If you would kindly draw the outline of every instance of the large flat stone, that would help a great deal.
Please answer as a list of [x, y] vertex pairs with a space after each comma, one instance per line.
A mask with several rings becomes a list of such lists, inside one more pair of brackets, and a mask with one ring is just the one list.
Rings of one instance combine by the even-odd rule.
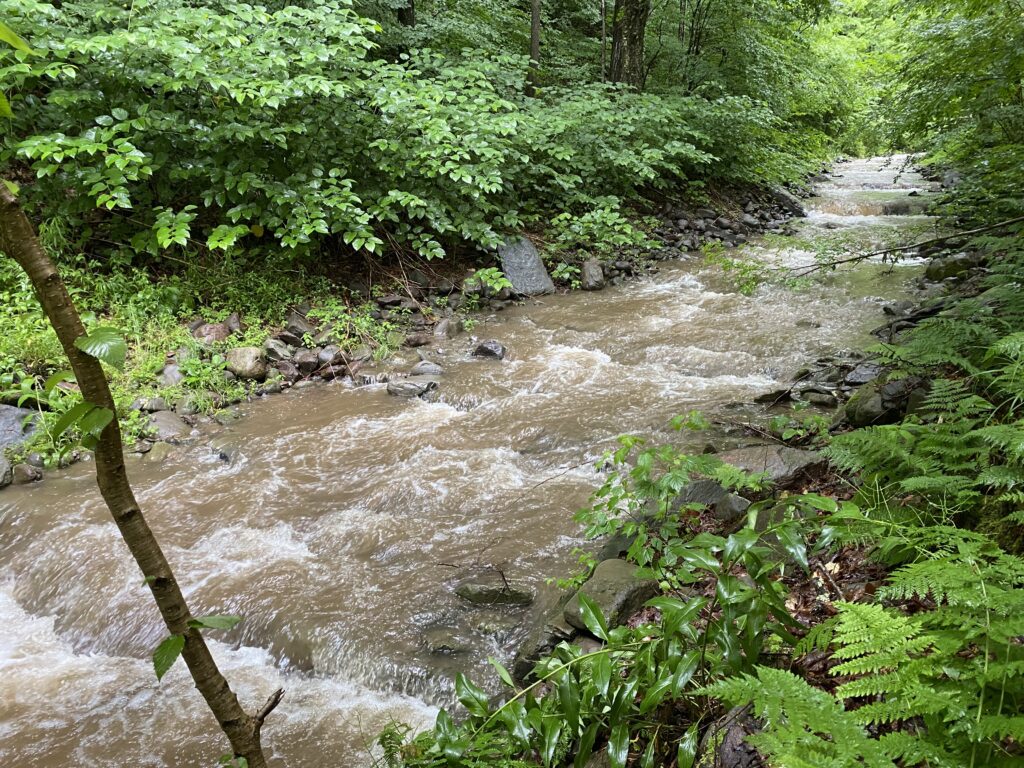
[[[0, 449], [24, 443], [31, 435], [34, 428], [34, 423], [38, 415], [35, 411], [7, 405], [0, 405]], [[26, 419], [28, 419], [28, 425], [26, 428]]]
[[587, 629], [580, 612], [579, 594], [585, 595], [600, 609], [609, 628], [621, 624], [642, 607], [644, 603], [657, 594], [657, 581], [638, 577], [638, 567], [623, 560], [613, 559], [599, 563], [591, 577], [569, 601], [564, 608], [564, 617], [567, 623], [580, 630]]
[[528, 238], [524, 237], [508, 241], [497, 249], [502, 265], [502, 271], [511, 283], [515, 292], [522, 295], [531, 296], [554, 293], [555, 287], [539, 253], [533, 244]]
[[772, 483], [783, 486], [797, 479], [802, 474], [824, 465], [826, 461], [821, 455], [815, 452], [774, 445], [761, 445], [724, 452], [717, 455], [722, 461], [752, 473], [766, 473]]

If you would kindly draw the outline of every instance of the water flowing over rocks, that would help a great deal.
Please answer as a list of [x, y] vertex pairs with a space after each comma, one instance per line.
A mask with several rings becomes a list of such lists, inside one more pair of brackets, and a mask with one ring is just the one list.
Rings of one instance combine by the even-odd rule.
[[[686, 208], [668, 204], [654, 233], [663, 247], [648, 256], [618, 254], [594, 264], [606, 283], [601, 293], [576, 292], [496, 309], [483, 296], [472, 339], [462, 333], [456, 286], [419, 279], [409, 295], [382, 296], [373, 310], [383, 317], [425, 318], [418, 303], [437, 307], [434, 326], [411, 324], [405, 332], [430, 334], [430, 345], [418, 349], [445, 372], [422, 377], [417, 352], [402, 348], [392, 362], [374, 360], [370, 348], [335, 351], [334, 329], [317, 325], [302, 306], [262, 349], [271, 368], [261, 390], [286, 393], [238, 406], [243, 418], [220, 421], [161, 410], [147, 415], [173, 444], [147, 442], [127, 464], [141, 501], [198, 609], [245, 616], [230, 634], [210, 633], [211, 648], [245, 702], [261, 701], [279, 686], [289, 693], [267, 734], [284, 764], [364, 765], [362, 747], [392, 718], [422, 727], [434, 722], [435, 706], [454, 702], [452, 678], [460, 671], [499, 691], [487, 657], [498, 657], [525, 680], [538, 656], [563, 641], [591, 644], [572, 595], [546, 583], [575, 571], [574, 547], [609, 548], [585, 591], [602, 600], [606, 618], [618, 622], [652, 592], [621, 557], [629, 542], [585, 542], [573, 515], [605, 477], [593, 467], [621, 433], [633, 433], [702, 453], [708, 437], [666, 429], [673, 416], [692, 410], [733, 418], [768, 417], [769, 408], [751, 404], [759, 394], [790, 389], [797, 400], [818, 394], [844, 400], [859, 386], [887, 385], [860, 354], [836, 351], [871, 347], [878, 324], [897, 334], [922, 313], [929, 292], [911, 283], [925, 265], [868, 263], [830, 275], [828, 287], [795, 292], [767, 284], [747, 296], [691, 251], [708, 242], [747, 244], [736, 255], [777, 268], [814, 263], [817, 245], [833, 231], [873, 251], [924, 216], [886, 216], [879, 201], [851, 198], [865, 187], [896, 197], [928, 186], [914, 173], [897, 174], [900, 163], [877, 159], [844, 164], [818, 184], [818, 194], [801, 201], [809, 215], [794, 223], [784, 205], [767, 196]], [[156, 766], [198, 765], [215, 756], [200, 724], [208, 717], [183, 668], [172, 668], [155, 694], [148, 657], [167, 632], [153, 611], [139, 611], [136, 571], [106, 516], [89, 467], [77, 466], [55, 481], [3, 489], [2, 519], [16, 521], [0, 540], [0, 659], [5, 665], [2, 686], [19, 708], [0, 715], [0, 728], [18, 737], [0, 742], [0, 763], [18, 766], [18, 748], [46, 756], [50, 762], [120, 768], [157, 745], [172, 745], [149, 760]], [[714, 438], [725, 459], [736, 445], [752, 470], [770, 469], [781, 482], [815, 466], [814, 456], [745, 445], [750, 436]], [[480, 605], [457, 594], [457, 584], [494, 566], [534, 600], [528, 604]], [[686, 495], [724, 522], [742, 519], [748, 501], [713, 484], [693, 483]], [[472, 354], [484, 339], [498, 340], [503, 363]], [[403, 398], [388, 393], [397, 388], [413, 390], [443, 379], [442, 387]], [[180, 382], [179, 350], [159, 375]], [[760, 242], [758, 233], [793, 229], [793, 236]], [[887, 317], [882, 307], [913, 302]], [[443, 309], [428, 296], [453, 299]], [[306, 386], [313, 376], [334, 381]]]

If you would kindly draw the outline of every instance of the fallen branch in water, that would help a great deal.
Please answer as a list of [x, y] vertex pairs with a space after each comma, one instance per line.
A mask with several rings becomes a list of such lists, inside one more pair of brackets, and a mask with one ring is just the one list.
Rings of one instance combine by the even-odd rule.
[[961, 238], [996, 230], [1014, 224], [1024, 222], [1024, 215], [1016, 218], [974, 229], [934, 238], [920, 242], [852, 256], [824, 263], [793, 268], [792, 277], [796, 278], [805, 276], [821, 270], [832, 269], [840, 265], [858, 262], [872, 258], [911, 251]]

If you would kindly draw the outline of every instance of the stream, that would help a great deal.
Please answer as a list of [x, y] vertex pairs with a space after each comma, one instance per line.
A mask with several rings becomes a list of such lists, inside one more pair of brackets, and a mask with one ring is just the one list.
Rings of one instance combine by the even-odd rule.
[[[456, 581], [490, 566], [535, 592], [572, 571], [582, 539], [574, 515], [601, 480], [592, 464], [625, 431], [667, 440], [670, 418], [693, 409], [716, 413], [788, 384], [797, 370], [820, 357], [870, 345], [885, 303], [915, 295], [911, 283], [920, 265], [868, 263], [830, 273], [804, 288], [764, 285], [746, 297], [696, 255], [687, 261], [663, 262], [655, 276], [597, 292], [544, 297], [496, 314], [429, 355], [445, 369], [435, 401], [390, 397], [382, 385], [357, 388], [342, 382], [306, 387], [251, 403], [212, 439], [130, 461], [129, 471], [141, 503], [197, 614], [238, 614], [245, 620], [231, 632], [208, 632], [214, 653], [247, 710], [254, 710], [279, 686], [288, 692], [264, 728], [264, 740], [280, 766], [368, 766], [374, 737], [392, 719], [423, 727], [453, 698], [451, 678], [461, 670], [488, 681], [488, 656], [508, 660], [531, 618], [531, 609], [474, 608], [453, 593]], [[83, 462], [34, 486], [12, 487], [0, 493], [0, 764], [8, 768], [50, 768], [61, 765], [152, 768], [213, 767], [227, 745], [180, 661], [158, 684], [149, 656], [167, 632], [96, 490], [91, 465]], [[818, 188], [793, 236], [764, 238], [745, 248], [744, 257], [782, 266], [811, 265], [823, 242], [841, 242], [858, 251], [911, 240], [935, 226], [921, 211], [933, 187], [896, 157], [842, 162]], [[497, 339], [510, 350], [504, 362], [471, 357], [472, 337]], [[701, 449], [708, 437], [671, 435]]]

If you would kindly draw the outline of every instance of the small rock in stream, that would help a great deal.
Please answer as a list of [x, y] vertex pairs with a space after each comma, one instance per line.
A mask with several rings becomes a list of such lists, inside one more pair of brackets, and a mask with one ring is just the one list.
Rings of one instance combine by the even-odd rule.
[[487, 340], [480, 343], [473, 351], [473, 356], [489, 358], [500, 360], [504, 359], [506, 353], [506, 349], [502, 344], [495, 340]]
[[437, 389], [438, 385], [437, 381], [431, 378], [423, 377], [418, 377], [415, 379], [408, 379], [388, 382], [387, 387], [387, 393], [393, 396], [409, 398], [421, 397], [431, 391]]

